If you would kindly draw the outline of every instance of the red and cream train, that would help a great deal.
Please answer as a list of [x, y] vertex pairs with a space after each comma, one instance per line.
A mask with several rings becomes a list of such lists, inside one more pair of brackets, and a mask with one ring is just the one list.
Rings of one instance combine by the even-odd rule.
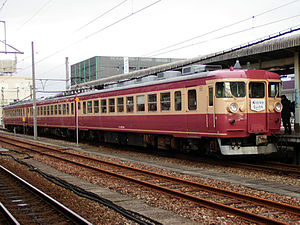
[[[78, 112], [78, 126], [81, 138], [131, 145], [148, 146], [163, 149], [175, 149], [183, 151], [189, 151], [194, 150], [209, 153], [219, 152], [224, 155], [268, 154], [276, 151], [276, 135], [280, 133], [281, 115], [280, 91], [281, 85], [280, 76], [274, 73], [262, 70], [243, 70], [237, 69], [207, 71], [207, 67], [202, 64], [183, 68], [182, 72], [169, 71], [133, 80], [108, 85], [101, 90], [45, 99], [37, 101], [37, 122], [39, 132], [43, 133], [75, 137], [76, 119]], [[33, 102], [19, 102], [4, 107], [4, 123], [7, 129], [23, 132], [24, 128], [31, 133], [33, 129]], [[76, 97], [78, 101], [78, 111], [75, 102]]]

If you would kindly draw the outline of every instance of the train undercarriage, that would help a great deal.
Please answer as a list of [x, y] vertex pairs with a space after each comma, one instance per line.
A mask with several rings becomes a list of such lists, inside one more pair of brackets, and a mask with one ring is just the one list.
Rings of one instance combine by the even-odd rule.
[[[170, 150], [178, 152], [195, 152], [206, 155], [251, 155], [268, 154], [278, 151], [275, 142], [275, 138], [271, 138], [264, 135], [251, 135], [250, 137], [240, 138], [195, 138], [177, 138], [170, 135], [144, 134], [137, 133], [117, 132], [94, 130], [79, 130], [79, 141], [98, 144], [105, 143], [112, 143], [120, 145], [127, 145], [143, 147], [150, 149]], [[76, 131], [71, 129], [64, 128], [60, 128], [38, 127], [38, 134], [44, 136], [53, 136], [70, 140], [76, 140]], [[6, 128], [13, 132], [33, 135], [33, 127], [29, 126], [14, 126], [10, 125]]]

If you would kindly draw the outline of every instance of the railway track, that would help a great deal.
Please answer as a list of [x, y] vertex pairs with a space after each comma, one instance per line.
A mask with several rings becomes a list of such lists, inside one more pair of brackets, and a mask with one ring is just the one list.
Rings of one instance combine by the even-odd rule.
[[253, 222], [259, 223], [276, 224], [285, 224], [296, 223], [300, 221], [300, 207], [290, 205], [248, 195], [222, 189], [216, 188], [199, 183], [189, 181], [144, 170], [126, 166], [93, 158], [76, 153], [72, 153], [65, 149], [60, 149], [50, 146], [42, 145], [23, 140], [17, 143], [16, 139], [9, 137], [1, 137], [0, 141], [8, 145], [13, 146], [19, 150], [23, 149], [57, 159], [74, 165], [83, 167], [87, 169], [103, 173], [133, 182], [164, 193], [170, 195], [187, 200], [195, 204], [232, 214]]
[[86, 220], [49, 196], [33, 186], [13, 173], [2, 166], [0, 166], [0, 178], [1, 216], [1, 224], [81, 224], [90, 225], [91, 223]]

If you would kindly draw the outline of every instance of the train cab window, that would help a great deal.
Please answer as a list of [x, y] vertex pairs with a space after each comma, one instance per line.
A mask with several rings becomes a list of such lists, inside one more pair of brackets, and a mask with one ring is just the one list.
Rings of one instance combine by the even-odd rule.
[[134, 100], [133, 96], [128, 96], [130, 97], [126, 97], [126, 107], [127, 113], [135, 111], [134, 110]]
[[192, 90], [188, 90], [188, 109], [191, 110], [196, 110], [197, 108], [197, 103], [196, 90], [194, 89]]
[[213, 96], [214, 98], [213, 93], [213, 87], [209, 87], [209, 106], [213, 106]]
[[66, 104], [63, 104], [63, 110], [62, 108], [63, 114], [64, 115], [66, 115]]
[[101, 113], [106, 113], [107, 111], [107, 100], [106, 99], [102, 99], [101, 102]]
[[61, 115], [62, 113], [62, 107], [60, 103], [58, 106], [58, 114]]
[[124, 98], [123, 97], [119, 97], [118, 99], [117, 97], [117, 112], [124, 112]]
[[94, 100], [94, 111], [95, 115], [97, 113], [99, 113], [99, 100]]
[[138, 95], [140, 96], [136, 96], [136, 102], [137, 110], [138, 112], [142, 112], [145, 111], [145, 96], [143, 95]]
[[52, 104], [51, 107], [50, 106], [51, 109], [50, 111], [52, 116], [54, 113], [54, 108]]
[[157, 111], [157, 95], [155, 94], [149, 94], [148, 97], [148, 111], [152, 112]]
[[175, 91], [174, 95], [175, 103], [175, 111], [181, 111], [182, 109], [182, 102], [181, 91]]
[[92, 113], [93, 105], [92, 106], [92, 101], [88, 101], [87, 104], [87, 111], [90, 115]]
[[281, 95], [280, 91], [281, 89], [281, 83], [277, 82], [270, 82], [268, 86], [268, 96], [271, 97], [280, 97]]
[[109, 99], [109, 113], [114, 113], [115, 111], [115, 99], [113, 98], [111, 99]]
[[219, 98], [230, 98], [234, 96], [235, 97], [245, 97], [246, 90], [245, 87], [245, 83], [243, 82], [217, 82], [216, 85], [216, 97]]
[[55, 109], [54, 112], [55, 110], [55, 115], [59, 114], [58, 113], [58, 107], [59, 106], [55, 105]]
[[171, 102], [170, 101], [170, 92], [166, 93], [161, 93], [160, 96], [160, 101], [161, 111], [169, 111], [170, 109]]
[[249, 97], [252, 98], [264, 98], [265, 96], [265, 84], [262, 82], [251, 82], [249, 85]]
[[82, 109], [83, 107], [83, 114], [86, 114], [86, 102], [84, 100], [83, 104]]

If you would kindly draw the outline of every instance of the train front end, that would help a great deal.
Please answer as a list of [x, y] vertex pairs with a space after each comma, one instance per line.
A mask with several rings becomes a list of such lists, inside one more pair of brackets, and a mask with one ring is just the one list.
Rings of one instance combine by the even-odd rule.
[[222, 155], [244, 155], [269, 154], [277, 151], [276, 142], [276, 136], [280, 134], [281, 120], [281, 112], [282, 108], [280, 96], [281, 84], [280, 75], [262, 70], [238, 70], [236, 71], [229, 71], [228, 75], [216, 82], [215, 86], [216, 90], [216, 111], [220, 112], [217, 118], [216, 124], [221, 132], [227, 135], [223, 138], [218, 138], [218, 142]]

